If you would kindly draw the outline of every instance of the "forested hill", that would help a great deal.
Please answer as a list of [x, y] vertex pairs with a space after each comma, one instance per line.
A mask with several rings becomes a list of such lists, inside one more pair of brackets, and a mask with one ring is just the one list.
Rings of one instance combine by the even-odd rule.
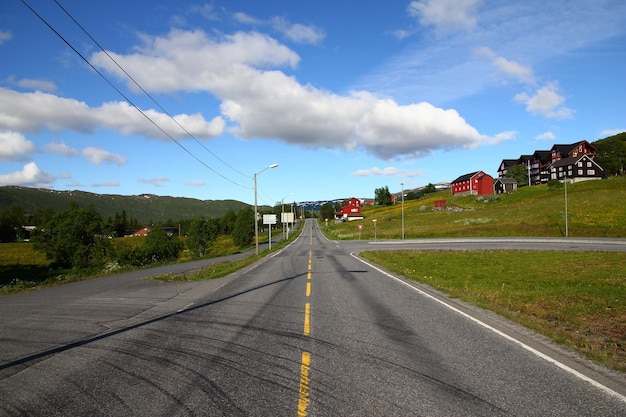
[[202, 200], [179, 197], [160, 196], [149, 194], [130, 196], [92, 193], [80, 191], [61, 191], [13, 186], [2, 186], [0, 190], [0, 211], [14, 205], [22, 206], [28, 214], [32, 214], [39, 210], [50, 208], [57, 212], [67, 210], [70, 204], [74, 203], [81, 207], [87, 207], [93, 205], [98, 213], [105, 219], [125, 210], [128, 218], [134, 217], [142, 224], [150, 222], [163, 222], [169, 219], [176, 220], [194, 219], [202, 216], [209, 217], [222, 217], [229, 209], [237, 212], [248, 204], [233, 200]]

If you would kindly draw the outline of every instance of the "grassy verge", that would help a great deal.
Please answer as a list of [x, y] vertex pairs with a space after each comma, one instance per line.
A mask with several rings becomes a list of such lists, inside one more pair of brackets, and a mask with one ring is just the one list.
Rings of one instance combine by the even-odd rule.
[[[408, 238], [521, 236], [544, 237], [565, 237], [565, 219], [564, 188], [561, 183], [556, 187], [541, 185], [520, 188], [515, 193], [493, 196], [451, 196], [449, 190], [428, 194], [417, 200], [406, 201], [403, 209], [400, 203], [385, 207], [365, 207], [361, 210], [366, 219], [359, 221], [322, 225], [324, 232], [332, 239], [342, 240], [359, 239], [374, 240], [373, 219], [377, 220], [377, 239], [397, 239], [401, 238], [402, 214], [404, 210], [405, 235]], [[567, 185], [568, 205], [568, 236], [573, 237], [601, 237], [626, 238], [626, 175], [599, 181], [589, 181]], [[433, 211], [437, 200], [446, 200], [449, 210]]]
[[469, 252], [465, 251], [441, 252], [400, 250], [402, 251], [371, 251], [360, 254], [365, 258], [381, 265], [393, 272], [419, 282], [425, 283], [451, 296], [494, 311], [560, 343], [575, 348], [592, 359], [626, 373], [626, 266], [626, 253], [568, 252], [492, 251]]
[[155, 277], [154, 279], [166, 282], [177, 281], [196, 281], [220, 278], [235, 272], [256, 262], [270, 253], [282, 249], [294, 240], [300, 235], [302, 228], [299, 228], [290, 233], [289, 238], [273, 244], [271, 250], [267, 249], [259, 253], [259, 255], [254, 254], [231, 262], [219, 262], [201, 270], [186, 274], [172, 275], [166, 275]]
[[[140, 267], [120, 267], [115, 261], [100, 267], [96, 267], [88, 269], [53, 269], [44, 254], [34, 251], [32, 243], [1, 243], [0, 248], [0, 295], [15, 293], [35, 289], [39, 289], [57, 285], [140, 269]], [[257, 256], [253, 255], [237, 261], [226, 263], [219, 263], [198, 273], [197, 276], [165, 276], [158, 278], [164, 281], [179, 280], [196, 280], [217, 278], [227, 275], [256, 261], [270, 251], [266, 250]], [[219, 236], [206, 255], [205, 259], [220, 257], [244, 252], [255, 247], [240, 248], [234, 245], [230, 236]], [[141, 246], [144, 238], [140, 237], [114, 239], [112, 243], [116, 250]], [[302, 229], [296, 229], [290, 236], [289, 240], [272, 245], [272, 251], [282, 248], [298, 236]], [[196, 259], [191, 256], [188, 250], [183, 250], [175, 262], [184, 262]], [[259, 234], [259, 242], [264, 245], [268, 240], [268, 232]], [[150, 264], [145, 267], [154, 267], [160, 264]]]

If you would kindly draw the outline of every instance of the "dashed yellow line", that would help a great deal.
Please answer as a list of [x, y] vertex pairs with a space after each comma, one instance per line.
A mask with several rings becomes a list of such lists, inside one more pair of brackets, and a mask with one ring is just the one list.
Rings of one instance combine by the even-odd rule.
[[301, 367], [300, 386], [299, 392], [298, 415], [299, 417], [303, 417], [307, 416], [308, 411], [308, 407], [310, 403], [310, 382], [309, 378], [310, 362], [310, 353], [306, 351], [302, 353]]
[[304, 328], [304, 335], [309, 337], [310, 333], [310, 303], [306, 303], [305, 306]]
[[[310, 380], [309, 375], [311, 359], [311, 353], [303, 350], [302, 354], [298, 410], [298, 416], [303, 417], [307, 416], [310, 402]], [[311, 331], [310, 316], [311, 306], [310, 302], [305, 303], [304, 324], [304, 328], [303, 330], [304, 336], [309, 336]], [[306, 297], [309, 298], [311, 294], [312, 261], [312, 249], [310, 249], [309, 254], [307, 272]], [[310, 244], [312, 248], [313, 239], [311, 234]]]

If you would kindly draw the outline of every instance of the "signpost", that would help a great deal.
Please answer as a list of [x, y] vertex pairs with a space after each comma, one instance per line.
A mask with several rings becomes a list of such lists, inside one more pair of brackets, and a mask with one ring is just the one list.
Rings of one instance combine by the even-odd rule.
[[272, 240], [271, 235], [272, 226], [270, 225], [275, 225], [277, 222], [277, 216], [274, 214], [264, 214], [263, 217], [263, 224], [265, 225], [269, 225], [269, 248], [271, 251], [271, 244]]

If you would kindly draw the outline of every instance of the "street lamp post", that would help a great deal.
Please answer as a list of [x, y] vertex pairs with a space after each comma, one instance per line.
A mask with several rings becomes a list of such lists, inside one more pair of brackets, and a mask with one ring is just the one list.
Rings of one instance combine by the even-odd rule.
[[402, 216], [401, 214], [402, 222], [402, 237], [403, 241], [405, 239], [404, 222], [404, 194], [403, 183], [401, 183], [401, 187], [402, 191], [401, 198], [402, 203], [401, 204], [401, 210]]
[[266, 170], [271, 168], [275, 168], [279, 165], [275, 163], [268, 166], [259, 172], [254, 174], [254, 215], [255, 231], [255, 235], [256, 255], [260, 254], [259, 253], [259, 249], [258, 228], [258, 217], [257, 194], [257, 176]]
[[567, 172], [565, 172], [564, 181], [565, 186], [564, 188], [564, 192], [565, 212], [565, 232], [567, 238], [568, 236], [568, 211], [567, 190]]

